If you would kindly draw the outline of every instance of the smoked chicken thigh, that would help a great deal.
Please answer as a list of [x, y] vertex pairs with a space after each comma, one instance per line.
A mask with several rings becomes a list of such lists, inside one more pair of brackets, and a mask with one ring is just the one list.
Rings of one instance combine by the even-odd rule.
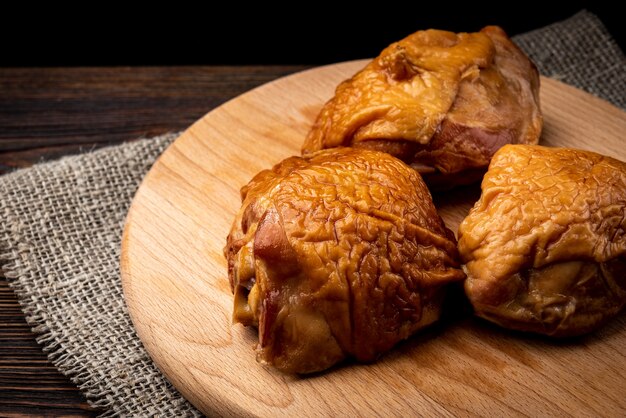
[[478, 315], [505, 327], [555, 336], [577, 335], [592, 331], [619, 312], [626, 303], [626, 163], [591, 152], [538, 146], [506, 145], [495, 154], [482, 183], [482, 196], [459, 227], [459, 248], [468, 277], [465, 283], [466, 292]]
[[371, 361], [397, 343], [438, 318], [446, 283], [463, 280], [454, 236], [437, 214], [429, 192], [418, 174], [400, 161], [384, 153], [362, 149], [339, 148], [299, 157], [288, 158], [271, 169], [260, 172], [241, 191], [243, 203], [230, 231], [225, 249], [231, 287], [235, 295], [234, 322], [258, 327], [259, 343], [257, 352], [260, 359], [285, 372], [308, 373], [323, 370], [349, 356], [361, 361]]
[[374, 149], [394, 155], [419, 171], [430, 186], [442, 189], [479, 180], [493, 155], [501, 146], [511, 143], [534, 144], [538, 142], [542, 126], [542, 118], [539, 105], [539, 76], [535, 66], [498, 26], [489, 26], [476, 33], [455, 33], [438, 30], [419, 31], [388, 47], [361, 71], [338, 86], [334, 96], [322, 109], [302, 148], [304, 154], [327, 148], [346, 146]]

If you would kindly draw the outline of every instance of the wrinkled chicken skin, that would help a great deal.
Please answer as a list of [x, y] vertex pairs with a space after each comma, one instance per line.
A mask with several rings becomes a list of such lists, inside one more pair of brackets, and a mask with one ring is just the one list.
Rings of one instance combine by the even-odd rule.
[[465, 290], [478, 315], [508, 328], [557, 336], [579, 335], [596, 329], [606, 320], [617, 314], [626, 303], [626, 163], [591, 152], [535, 146], [507, 145], [497, 152], [483, 180], [481, 197], [459, 228], [459, 248], [468, 277], [465, 283]]
[[258, 327], [259, 337], [258, 358], [285, 372], [306, 373], [321, 371], [350, 356], [360, 361], [371, 361], [397, 343], [438, 318], [445, 285], [451, 282], [463, 280], [454, 235], [444, 225], [435, 209], [429, 192], [418, 174], [400, 161], [386, 154], [368, 150], [337, 148], [302, 157], [287, 158], [270, 170], [260, 171], [242, 191], [242, 206], [234, 222], [224, 251], [228, 262], [230, 283], [235, 296], [234, 321]]
[[326, 148], [348, 146], [373, 149], [391, 154], [411, 165], [422, 174], [429, 185], [440, 189], [477, 181], [483, 174], [493, 154], [502, 146], [509, 143], [537, 144], [541, 131], [542, 120], [539, 104], [539, 76], [535, 66], [498, 26], [489, 26], [476, 33], [455, 33], [437, 30], [419, 31], [388, 47], [364, 69], [338, 86], [334, 96], [322, 109], [302, 148], [303, 155]]

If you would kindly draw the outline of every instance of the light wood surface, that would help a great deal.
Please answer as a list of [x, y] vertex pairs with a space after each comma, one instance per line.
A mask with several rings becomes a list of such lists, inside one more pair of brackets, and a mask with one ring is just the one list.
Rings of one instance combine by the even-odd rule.
[[[233, 218], [240, 205], [239, 188], [258, 172], [299, 151], [302, 140], [322, 104], [331, 96], [337, 84], [365, 65], [365, 60], [318, 68], [280, 79], [251, 91], [219, 107], [195, 123], [160, 157], [137, 192], [127, 222], [122, 246], [121, 271], [126, 300], [137, 332], [154, 361], [179, 391], [207, 415], [252, 416], [466, 416], [470, 415], [591, 416], [624, 416], [626, 412], [626, 315], [622, 314], [597, 333], [583, 338], [558, 342], [503, 330], [472, 317], [452, 317], [404, 342], [374, 364], [345, 364], [324, 373], [308, 377], [287, 376], [255, 362], [256, 331], [231, 322], [232, 301], [222, 249]], [[541, 96], [545, 122], [542, 144], [594, 150], [626, 161], [626, 114], [608, 103], [556, 81], [543, 78]], [[434, 197], [448, 226], [454, 231], [478, 195], [478, 187], [468, 187]]]

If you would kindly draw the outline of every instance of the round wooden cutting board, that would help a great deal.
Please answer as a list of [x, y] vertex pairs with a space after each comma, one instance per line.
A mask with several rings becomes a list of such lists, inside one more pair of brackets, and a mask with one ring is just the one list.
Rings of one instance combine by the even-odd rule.
[[[260, 170], [269, 168], [284, 158], [299, 153], [301, 143], [323, 103], [331, 97], [337, 84], [363, 67], [367, 61], [357, 61], [318, 68], [285, 77], [251, 91], [215, 109], [193, 125], [166, 150], [147, 175], [135, 197], [127, 221], [122, 244], [121, 272], [126, 300], [138, 334], [155, 363], [182, 394], [207, 415], [256, 416], [465, 416], [469, 415], [616, 416], [626, 414], [626, 317], [623, 313], [598, 332], [583, 338], [558, 342], [503, 330], [471, 317], [452, 317], [404, 342], [373, 364], [346, 363], [325, 373], [304, 377], [285, 375], [255, 362], [256, 331], [231, 322], [233, 298], [228, 284], [226, 263], [222, 251], [232, 220], [240, 205], [239, 189]], [[626, 160], [626, 114], [606, 102], [554, 80], [542, 78], [541, 97], [545, 120], [542, 144], [587, 149]], [[446, 224], [454, 231], [480, 192], [476, 185], [434, 197]]]

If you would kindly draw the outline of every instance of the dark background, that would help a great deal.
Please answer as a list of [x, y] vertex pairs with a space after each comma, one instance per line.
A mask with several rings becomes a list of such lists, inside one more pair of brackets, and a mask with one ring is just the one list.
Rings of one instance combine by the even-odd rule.
[[475, 31], [488, 24], [499, 24], [511, 35], [537, 28], [569, 17], [585, 8], [600, 17], [620, 46], [625, 51], [623, 16], [615, 7], [601, 1], [546, 1], [503, 2], [497, 7], [469, 1], [457, 4], [440, 1], [403, 3], [391, 1], [380, 1], [370, 6], [359, 3], [295, 2], [279, 8], [262, 2], [252, 6], [234, 2], [206, 2], [193, 5], [180, 2], [155, 3], [140, 9], [129, 4], [90, 3], [65, 11], [59, 11], [56, 5], [45, 9], [31, 5], [32, 10], [4, 13], [0, 30], [1, 39], [0, 66], [166, 65], [291, 64], [315, 65], [375, 56], [388, 44], [420, 29], [435, 28], [456, 31]]

